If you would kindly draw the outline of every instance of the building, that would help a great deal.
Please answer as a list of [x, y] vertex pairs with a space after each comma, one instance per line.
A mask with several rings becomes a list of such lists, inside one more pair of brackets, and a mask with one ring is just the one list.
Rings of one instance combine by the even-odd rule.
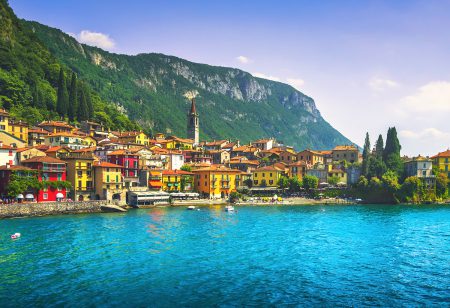
[[197, 192], [205, 197], [213, 199], [214, 198], [228, 198], [231, 192], [234, 192], [239, 184], [236, 178], [242, 172], [235, 169], [231, 169], [222, 165], [212, 165], [212, 166], [195, 170], [193, 170], [195, 177], [194, 185]]
[[37, 125], [37, 126], [49, 132], [54, 134], [61, 133], [73, 133], [76, 129], [76, 128], [63, 121], [44, 121]]
[[[8, 198], [8, 186], [13, 176], [18, 177], [36, 177], [36, 171], [24, 166], [18, 166], [6, 164], [0, 166], [0, 197], [3, 199]], [[21, 192], [18, 196], [14, 196], [15, 198], [22, 199], [21, 202], [27, 194], [31, 194], [29, 199], [34, 200], [34, 190], [27, 190], [23, 192]]]
[[44, 137], [44, 144], [50, 147], [60, 146], [61, 147], [67, 147], [73, 150], [77, 150], [89, 147], [89, 143], [84, 140], [84, 137], [76, 134], [63, 132], [57, 133], [52, 133]]
[[297, 160], [306, 162], [310, 165], [313, 166], [317, 164], [318, 163], [324, 163], [324, 158], [321, 152], [317, 151], [309, 150], [311, 149], [307, 149], [297, 153]]
[[354, 165], [347, 167], [347, 180], [348, 184], [356, 184], [358, 181], [361, 175], [361, 168], [358, 166], [352, 166]]
[[266, 167], [261, 167], [253, 171], [253, 186], [258, 187], [277, 187], [280, 177], [285, 175], [285, 173], [284, 169], [282, 169], [272, 166], [264, 166]]
[[281, 150], [283, 151], [279, 152], [279, 161], [282, 162], [289, 164], [293, 163], [293, 162], [297, 161], [297, 156], [296, 154], [291, 152], [292, 151], [285, 150]]
[[161, 142], [162, 146], [167, 149], [188, 150], [192, 150], [194, 147], [195, 142], [194, 139], [190, 139], [180, 138], [176, 136], [168, 136], [164, 142]]
[[404, 163], [405, 173], [406, 177], [414, 176], [419, 178], [423, 180], [429, 187], [433, 186], [435, 181], [435, 177], [432, 171], [433, 163], [432, 159], [425, 157], [419, 156], [409, 160]]
[[196, 110], [195, 99], [196, 98], [192, 98], [190, 111], [188, 112], [187, 123], [187, 134], [188, 138], [192, 139], [194, 145], [198, 145], [199, 143], [199, 116]]
[[306, 174], [310, 176], [314, 176], [318, 178], [319, 180], [319, 184], [324, 183], [328, 183], [328, 172], [331, 170], [332, 166], [333, 165], [317, 164], [312, 168], [307, 170]]
[[148, 136], [144, 133], [140, 131], [131, 131], [127, 132], [122, 132], [118, 134], [119, 143], [120, 142], [126, 144], [141, 145], [145, 145], [145, 146], [149, 145], [149, 140]]
[[125, 195], [124, 184], [122, 176], [122, 166], [114, 164], [107, 162], [95, 162], [94, 165], [95, 193], [95, 199], [100, 200], [106, 200], [110, 201], [114, 200], [121, 201], [125, 202]]
[[42, 156], [46, 156], [46, 154], [45, 152], [33, 147], [29, 147], [25, 148], [21, 148], [16, 150], [17, 154], [17, 159], [19, 165], [21, 162], [34, 157]]
[[165, 154], [165, 155], [168, 160], [168, 164], [167, 168], [170, 170], [180, 170], [183, 165], [185, 164], [184, 157], [183, 153], [181, 151], [171, 150]]
[[353, 145], [340, 145], [335, 147], [332, 151], [333, 162], [334, 161], [346, 161], [351, 163], [358, 162], [359, 160], [359, 152], [357, 147]]
[[67, 179], [72, 185], [72, 190], [70, 194], [73, 200], [82, 201], [89, 200], [93, 199], [94, 193], [94, 171], [93, 166], [95, 157], [92, 152], [83, 152], [73, 151], [75, 152], [61, 153], [60, 159], [67, 163]]
[[103, 125], [95, 122], [89, 121], [82, 121], [80, 127], [81, 125], [81, 131], [82, 131], [90, 136], [95, 137], [108, 137], [108, 133]]
[[305, 175], [307, 174], [308, 164], [306, 161], [297, 161], [288, 165], [288, 176], [291, 178], [296, 177], [300, 180], [302, 180]]
[[347, 173], [345, 170], [341, 169], [329, 169], [327, 173], [327, 182], [329, 182], [329, 179], [332, 177], [336, 177], [339, 179], [337, 184], [340, 185], [347, 185], [348, 182], [347, 177]]
[[220, 150], [226, 145], [229, 143], [228, 140], [219, 140], [217, 141], [215, 140], [211, 142], [205, 142], [203, 146], [204, 150], [209, 151]]
[[211, 155], [213, 164], [224, 164], [229, 162], [230, 160], [230, 152], [223, 150], [212, 150], [207, 153], [210, 155]]
[[127, 149], [123, 149], [121, 150], [117, 150], [112, 152], [108, 154], [107, 159], [108, 157], [108, 162], [114, 164], [122, 166], [122, 174], [124, 178], [125, 187], [128, 189], [132, 187], [135, 187], [139, 185], [139, 155]]
[[9, 119], [8, 132], [12, 135], [22, 140], [26, 143], [28, 144], [28, 134], [29, 128], [27, 123], [20, 121], [16, 121], [12, 119]]
[[1, 140], [4, 144], [8, 144], [11, 146], [15, 148], [22, 148], [27, 146], [27, 143], [23, 140], [13, 135], [6, 131], [0, 130], [0, 142]]
[[[38, 181], [44, 183], [44, 188], [39, 190], [35, 197], [38, 202], [60, 201], [66, 198], [66, 183], [62, 183], [66, 181], [66, 163], [63, 161], [52, 157], [44, 156], [36, 156], [22, 162], [23, 165], [37, 171]], [[49, 182], [53, 182], [50, 186]]]
[[445, 173], [450, 180], [450, 148], [449, 150], [442, 152], [441, 152], [436, 155], [432, 157], [434, 166], [436, 166], [436, 167], [440, 173]]
[[237, 169], [245, 173], [250, 173], [257, 168], [260, 164], [258, 160], [249, 160], [247, 157], [243, 156], [238, 156], [231, 159], [230, 160], [229, 164], [230, 168], [235, 169]]
[[17, 149], [9, 145], [3, 144], [3, 141], [0, 140], [0, 166], [6, 165], [7, 164], [12, 165], [16, 165], [18, 164], [17, 153]]
[[275, 141], [274, 139], [260, 139], [251, 143], [252, 146], [260, 149], [261, 150], [270, 150], [273, 148]]
[[9, 113], [4, 109], [0, 109], [0, 131], [3, 131], [8, 132], [9, 130]]
[[42, 128], [33, 128], [28, 130], [28, 145], [30, 146], [34, 146], [44, 144], [45, 140], [45, 136], [49, 135], [50, 133], [44, 129]]
[[193, 177], [194, 173], [181, 170], [162, 170], [162, 190], [168, 192], [175, 191], [179, 192], [192, 191], [193, 189]]
[[233, 158], [239, 156], [243, 156], [250, 160], [255, 160], [259, 159], [258, 154], [261, 150], [259, 148], [247, 145], [243, 145], [235, 148], [232, 150], [231, 151], [231, 158]]

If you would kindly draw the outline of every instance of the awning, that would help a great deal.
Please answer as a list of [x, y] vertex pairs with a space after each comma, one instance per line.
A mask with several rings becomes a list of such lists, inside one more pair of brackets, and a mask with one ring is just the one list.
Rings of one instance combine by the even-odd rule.
[[19, 194], [17, 197], [17, 199], [23, 199], [24, 198], [23, 194]]
[[56, 196], [56, 198], [64, 198], [64, 195], [61, 193], [57, 193]]
[[28, 199], [34, 199], [34, 196], [31, 194], [26, 194], [25, 198]]

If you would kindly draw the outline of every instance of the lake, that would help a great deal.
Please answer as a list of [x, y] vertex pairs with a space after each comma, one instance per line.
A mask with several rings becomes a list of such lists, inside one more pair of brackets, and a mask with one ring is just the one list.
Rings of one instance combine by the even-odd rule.
[[[280, 305], [359, 306], [363, 305], [392, 306], [433, 306], [450, 304], [450, 206], [363, 205], [349, 206], [317, 206], [248, 206], [236, 207], [237, 213], [226, 213], [223, 207], [205, 207], [198, 211], [189, 211], [184, 208], [164, 207], [145, 210], [132, 210], [126, 213], [76, 215], [0, 220], [0, 307], [31, 305], [38, 306], [205, 306]], [[23, 234], [19, 240], [11, 240], [9, 235], [16, 232]]]

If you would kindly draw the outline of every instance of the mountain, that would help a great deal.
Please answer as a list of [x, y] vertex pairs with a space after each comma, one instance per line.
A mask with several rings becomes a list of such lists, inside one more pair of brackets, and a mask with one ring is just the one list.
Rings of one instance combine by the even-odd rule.
[[[68, 91], [71, 84], [71, 76], [73, 72], [57, 59], [23, 21], [19, 20], [5, 0], [0, 0], [0, 107], [8, 109], [13, 117], [26, 121], [32, 125], [45, 119], [59, 119], [62, 115], [57, 113], [57, 91], [60, 83], [65, 84]], [[79, 80], [73, 83], [73, 88], [78, 88], [78, 96], [72, 96], [75, 103], [82, 98], [89, 108], [89, 112], [109, 125], [112, 129], [135, 129], [139, 127], [120, 112], [115, 106], [104, 100], [83, 81]]]
[[[34, 22], [21, 20], [20, 27], [49, 52], [48, 56], [58, 63], [62, 63], [67, 70], [76, 72], [79, 79], [85, 82], [107, 110], [119, 111], [148, 131], [186, 136], [186, 117], [190, 102], [183, 95], [188, 91], [197, 91], [197, 108], [200, 118], [200, 139], [239, 139], [244, 142], [264, 137], [274, 137], [299, 149], [308, 147], [319, 149], [331, 148], [338, 144], [347, 144], [352, 143], [324, 120], [315, 106], [314, 100], [286, 84], [254, 77], [250, 74], [238, 69], [213, 66], [195, 63], [175, 57], [154, 53], [131, 56], [111, 53], [98, 48], [82, 44], [72, 37], [59, 30]], [[57, 70], [53, 69], [51, 84], [54, 90], [57, 77]], [[97, 120], [102, 120], [104, 116], [99, 108], [93, 117]]]

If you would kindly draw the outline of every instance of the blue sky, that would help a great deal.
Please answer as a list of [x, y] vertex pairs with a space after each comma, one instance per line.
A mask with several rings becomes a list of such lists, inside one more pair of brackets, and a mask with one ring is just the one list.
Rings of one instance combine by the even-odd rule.
[[447, 32], [450, 27], [450, 1], [214, 1], [88, 1], [80, 0], [51, 1], [9, 0], [18, 17], [40, 22], [58, 28], [75, 36], [81, 41], [119, 53], [133, 54], [149, 52], [158, 52], [177, 56], [196, 62], [240, 68], [255, 75], [288, 83], [313, 98], [326, 120], [357, 144], [363, 145], [365, 132], [369, 131], [373, 144], [379, 133], [385, 134], [388, 126], [397, 126], [404, 155], [433, 155], [450, 147], [450, 37]]

